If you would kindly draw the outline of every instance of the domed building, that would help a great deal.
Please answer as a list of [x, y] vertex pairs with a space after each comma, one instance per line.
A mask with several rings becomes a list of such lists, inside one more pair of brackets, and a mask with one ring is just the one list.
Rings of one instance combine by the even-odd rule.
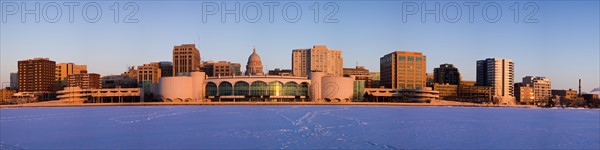
[[263, 70], [262, 62], [260, 56], [256, 53], [256, 49], [254, 47], [253, 52], [249, 57], [248, 60], [246, 67], [245, 75], [256, 76], [260, 76], [264, 75]]

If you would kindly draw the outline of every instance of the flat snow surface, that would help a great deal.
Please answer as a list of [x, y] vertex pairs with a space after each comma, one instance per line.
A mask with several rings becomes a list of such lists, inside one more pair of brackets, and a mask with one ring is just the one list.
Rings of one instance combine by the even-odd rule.
[[436, 148], [451, 149], [533, 149], [558, 149], [562, 148], [579, 149], [600, 149], [600, 110], [566, 109], [481, 108], [449, 107], [321, 106], [155, 106], [149, 107], [134, 106], [130, 107], [79, 107], [35, 108], [14, 108], [0, 109], [0, 149], [78, 149], [82, 148], [101, 149], [143, 149], [147, 148], [172, 149], [200, 148], [257, 149], [315, 149], [330, 148], [353, 149], [432, 149]]

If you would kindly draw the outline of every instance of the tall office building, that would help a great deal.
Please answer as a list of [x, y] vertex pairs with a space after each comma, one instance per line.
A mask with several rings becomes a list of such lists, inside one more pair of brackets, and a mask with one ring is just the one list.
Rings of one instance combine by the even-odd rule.
[[249, 56], [246, 67], [245, 75], [256, 75], [261, 76], [259, 75], [264, 75], [262, 61], [260, 57], [256, 52], [256, 50], [254, 47], [253, 52], [253, 53]]
[[148, 81], [153, 84], [158, 84], [159, 78], [161, 77], [162, 73], [158, 62], [152, 62], [148, 64], [143, 64], [142, 66], [138, 66], [137, 68], [138, 72], [138, 82], [141, 83]]
[[77, 65], [73, 63], [58, 63], [60, 64], [56, 64], [55, 72], [56, 76], [55, 74], [56, 81], [65, 81], [65, 77], [66, 79], [68, 75], [77, 74], [78, 74], [83, 71], [87, 71], [87, 66], [85, 65]]
[[461, 76], [458, 69], [451, 64], [441, 64], [440, 67], [436, 68], [434, 68], [434, 75], [433, 73], [435, 83], [444, 84], [459, 85], [461, 80]]
[[10, 89], [13, 90], [17, 90], [18, 88], [18, 73], [10, 73]]
[[88, 73], [84, 71], [79, 72], [81, 73], [68, 75], [66, 79], [68, 88], [69, 87], [79, 87], [82, 89], [97, 89], [101, 88], [101, 84], [100, 75], [95, 73]]
[[493, 96], [502, 98], [509, 97], [514, 97], [514, 65], [512, 60], [499, 58], [488, 58], [484, 60], [478, 60], [476, 67], [476, 84], [479, 86], [492, 86], [492, 92]]
[[194, 70], [198, 70], [202, 67], [201, 64], [200, 52], [199, 51], [195, 46], [195, 44], [183, 44], [179, 46], [174, 46], [173, 51], [173, 76], [175, 76], [181, 73], [189, 73], [193, 71]]
[[212, 61], [208, 61], [204, 63], [204, 67], [203, 70], [206, 74], [208, 76], [241, 76], [240, 66], [242, 66], [238, 63], [234, 63], [226, 61], [220, 61], [216, 62]]
[[534, 101], [538, 102], [547, 100], [552, 97], [552, 95], [551, 82], [549, 78], [536, 76], [527, 76], [523, 78], [523, 84], [527, 85], [533, 89], [534, 97]]
[[52, 89], [55, 84], [55, 73], [56, 63], [47, 58], [33, 58], [35, 59], [30, 59], [18, 61], [18, 88], [19, 92], [52, 92]]
[[426, 86], [426, 57], [420, 52], [397, 51], [387, 54], [380, 58], [380, 85], [387, 88], [400, 89], [420, 89]]
[[168, 61], [162, 61], [158, 63], [159, 67], [161, 71], [161, 77], [166, 77], [173, 76], [173, 63]]
[[342, 51], [326, 47], [325, 45], [316, 45], [309, 49], [294, 49], [292, 53], [292, 68], [294, 76], [307, 76], [313, 71], [320, 71], [332, 76], [343, 76], [343, 62]]

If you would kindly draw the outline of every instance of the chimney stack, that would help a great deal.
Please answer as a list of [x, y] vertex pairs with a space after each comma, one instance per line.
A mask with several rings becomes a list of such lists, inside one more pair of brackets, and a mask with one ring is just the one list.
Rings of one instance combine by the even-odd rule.
[[581, 79], [579, 79], [579, 87], [578, 96], [581, 96]]

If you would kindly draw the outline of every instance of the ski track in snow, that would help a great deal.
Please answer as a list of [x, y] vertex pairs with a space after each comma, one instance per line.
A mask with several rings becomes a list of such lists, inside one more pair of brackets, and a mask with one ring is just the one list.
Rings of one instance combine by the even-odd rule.
[[[292, 146], [307, 143], [301, 143], [297, 140], [293, 140], [294, 136], [298, 134], [303, 138], [310, 138], [318, 140], [328, 140], [333, 142], [337, 142], [348, 143], [346, 144], [338, 144], [341, 145], [356, 145], [356, 144], [368, 146], [372, 146], [373, 148], [388, 149], [398, 149], [393, 146], [370, 141], [366, 141], [358, 140], [357, 137], [349, 137], [342, 133], [337, 133], [331, 130], [337, 128], [344, 128], [365, 125], [369, 124], [368, 123], [359, 119], [354, 118], [333, 113], [331, 112], [338, 111], [350, 111], [347, 107], [339, 109], [332, 109], [312, 111], [307, 112], [299, 118], [294, 120], [283, 114], [285, 112], [279, 111], [275, 113], [291, 123], [295, 129], [281, 129], [278, 131], [285, 133], [289, 133], [284, 135], [287, 140], [282, 143], [280, 148], [283, 149], [289, 148]], [[342, 119], [345, 121], [340, 121], [340, 123], [346, 123], [332, 126], [324, 126], [320, 123], [314, 120], [318, 116], [333, 117], [338, 119]], [[335, 147], [338, 148], [344, 148], [342, 147]]]
[[196, 110], [188, 111], [190, 110], [182, 111], [178, 111], [168, 110], [170, 111], [156, 112], [148, 113], [136, 115], [122, 115], [117, 117], [113, 117], [109, 118], [109, 120], [114, 121], [118, 123], [124, 124], [137, 123], [145, 121], [149, 121], [155, 119], [166, 117], [169, 117], [183, 114], [192, 113], [204, 112], [207, 110]]

